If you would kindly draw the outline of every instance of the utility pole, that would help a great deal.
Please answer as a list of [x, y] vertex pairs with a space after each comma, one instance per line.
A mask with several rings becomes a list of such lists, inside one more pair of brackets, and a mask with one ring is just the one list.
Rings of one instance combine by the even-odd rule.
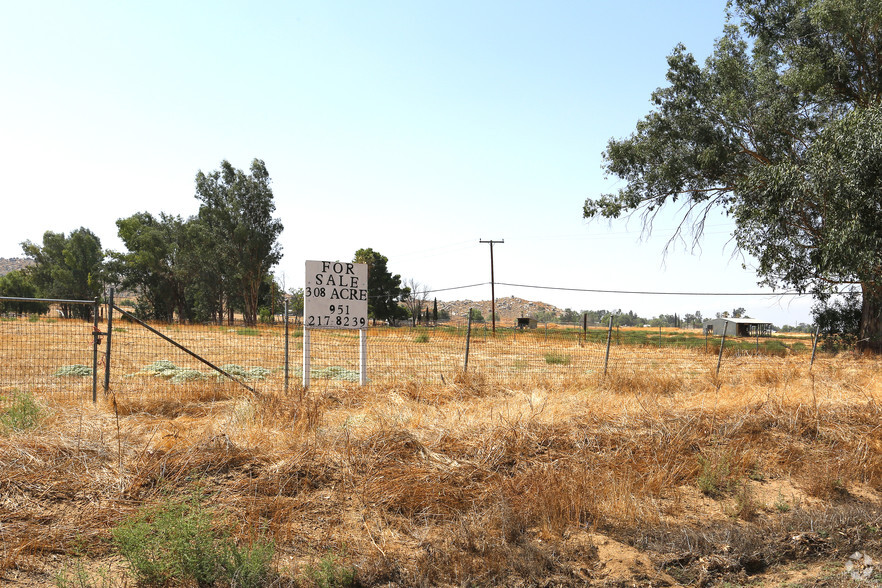
[[495, 308], [495, 284], [494, 273], [493, 250], [494, 243], [504, 243], [504, 239], [496, 241], [494, 240], [479, 240], [479, 243], [485, 243], [490, 245], [491, 275], [491, 317], [492, 331], [495, 335], [495, 321], [496, 317]]

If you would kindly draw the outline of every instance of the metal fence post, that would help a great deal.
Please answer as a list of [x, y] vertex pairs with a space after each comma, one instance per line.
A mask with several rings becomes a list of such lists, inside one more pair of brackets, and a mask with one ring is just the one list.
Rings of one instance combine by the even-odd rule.
[[612, 322], [613, 318], [610, 315], [609, 323], [606, 350], [604, 366], [604, 377], [607, 373], [609, 356], [610, 350], [612, 330]]
[[814, 338], [812, 349], [812, 353], [810, 363], [810, 371], [812, 369], [816, 354], [816, 350], [819, 338], [819, 334], [820, 326], [816, 327], [816, 332]]
[[728, 324], [729, 320], [724, 322], [724, 327], [718, 359], [718, 363], [716, 371], [717, 377], [719, 374], [723, 352], [727, 329], [728, 331]]
[[469, 353], [472, 319], [472, 310], [470, 307], [468, 315], [467, 330], [466, 346], [465, 351], [464, 372], [467, 372], [468, 366]]
[[111, 360], [113, 320], [114, 294], [114, 288], [110, 288], [107, 312], [107, 328], [106, 341], [104, 391], [107, 393], [109, 389], [110, 380]]
[[288, 314], [289, 310], [289, 303], [287, 297], [284, 302], [284, 319], [285, 323], [284, 334], [284, 390], [287, 394], [289, 387], [289, 318]]
[[96, 296], [94, 301], [93, 310], [93, 339], [92, 386], [92, 396], [93, 404], [97, 402], [97, 386], [98, 376], [97, 372], [98, 364], [98, 347], [100, 339], [100, 332], [98, 328], [99, 304], [99, 297]]

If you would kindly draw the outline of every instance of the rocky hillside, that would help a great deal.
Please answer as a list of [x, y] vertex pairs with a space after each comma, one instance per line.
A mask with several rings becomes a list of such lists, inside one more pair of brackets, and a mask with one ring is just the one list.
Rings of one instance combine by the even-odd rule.
[[[530, 301], [515, 297], [497, 298], [496, 309], [498, 317], [503, 321], [512, 321], [520, 317], [535, 317], [536, 313], [547, 312], [558, 314], [563, 313], [562, 309], [546, 303]], [[489, 319], [492, 305], [490, 300], [480, 301], [465, 300], [446, 302], [438, 300], [438, 307], [449, 312], [452, 320], [461, 319], [467, 317], [469, 308], [479, 309], [484, 317]]]
[[4, 275], [12, 271], [19, 270], [29, 266], [33, 264], [33, 260], [26, 258], [0, 258], [0, 276]]

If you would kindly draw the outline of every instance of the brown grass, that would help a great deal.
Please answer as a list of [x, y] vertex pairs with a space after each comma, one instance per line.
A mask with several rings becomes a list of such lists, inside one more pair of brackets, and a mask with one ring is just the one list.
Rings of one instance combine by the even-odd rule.
[[95, 406], [46, 394], [47, 415], [35, 430], [0, 435], [0, 577], [8, 585], [39, 585], [76, 556], [98, 565], [114, 554], [109, 531], [138, 508], [201, 487], [214, 507], [238, 522], [238, 539], [248, 542], [261, 529], [276, 541], [279, 583], [309, 585], [302, 571], [329, 552], [354, 569], [361, 585], [586, 585], [736, 584], [781, 579], [792, 565], [830, 564], [806, 581], [835, 582], [849, 552], [881, 550], [882, 442], [879, 361], [846, 356], [821, 360], [812, 368], [792, 358], [738, 358], [716, 375], [714, 361], [695, 354], [680, 369], [646, 368], [622, 355], [620, 369], [554, 380], [529, 372], [505, 379], [486, 369], [455, 375], [443, 383], [374, 381], [365, 387], [344, 383], [281, 394], [267, 389], [257, 394], [207, 381], [180, 387], [164, 382], [172, 394], [108, 396]]

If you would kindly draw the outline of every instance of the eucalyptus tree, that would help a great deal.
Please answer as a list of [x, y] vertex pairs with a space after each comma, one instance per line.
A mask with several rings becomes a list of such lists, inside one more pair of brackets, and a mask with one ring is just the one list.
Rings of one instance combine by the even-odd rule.
[[[28, 241], [21, 244], [25, 255], [33, 259], [35, 264], [24, 270], [36, 289], [37, 294], [43, 298], [89, 300], [98, 296], [102, 290], [104, 282], [104, 255], [99, 238], [91, 230], [81, 227], [67, 235], [50, 231], [44, 233], [41, 245]], [[92, 305], [71, 305], [61, 304], [65, 316], [77, 316], [89, 319], [92, 315]]]
[[247, 324], [255, 324], [257, 320], [260, 287], [272, 268], [281, 258], [281, 249], [277, 240], [283, 229], [281, 221], [273, 216], [275, 208], [269, 175], [263, 160], [253, 159], [249, 174], [235, 168], [225, 159], [219, 169], [206, 174], [199, 170], [196, 177], [196, 198], [201, 202], [198, 217], [203, 224], [211, 244], [210, 255], [217, 269], [217, 280], [226, 284], [227, 307], [231, 312], [236, 300], [241, 301], [243, 318]]
[[610, 140], [603, 155], [605, 170], [626, 183], [618, 192], [586, 200], [582, 214], [588, 218], [640, 213], [645, 228], [651, 230], [653, 220], [664, 207], [679, 206], [680, 227], [672, 241], [688, 236], [697, 244], [710, 211], [720, 208], [735, 221], [734, 240], [739, 248], [757, 257], [760, 283], [776, 288], [793, 288], [825, 300], [834, 292], [856, 290], [862, 297], [860, 337], [865, 347], [882, 350], [882, 114], [882, 0], [730, 0], [726, 27], [703, 66], [680, 44], [668, 58], [667, 85], [652, 93], [653, 109], [627, 138]]
[[187, 290], [193, 279], [190, 269], [193, 264], [190, 258], [195, 254], [189, 234], [187, 221], [178, 216], [172, 216], [161, 213], [157, 218], [147, 212], [139, 212], [129, 217], [117, 220], [118, 235], [127, 249], [125, 253], [111, 252], [109, 266], [121, 289], [136, 291], [138, 299], [137, 312], [144, 318], [172, 321], [176, 312], [179, 320], [187, 320], [192, 318], [187, 298]]

